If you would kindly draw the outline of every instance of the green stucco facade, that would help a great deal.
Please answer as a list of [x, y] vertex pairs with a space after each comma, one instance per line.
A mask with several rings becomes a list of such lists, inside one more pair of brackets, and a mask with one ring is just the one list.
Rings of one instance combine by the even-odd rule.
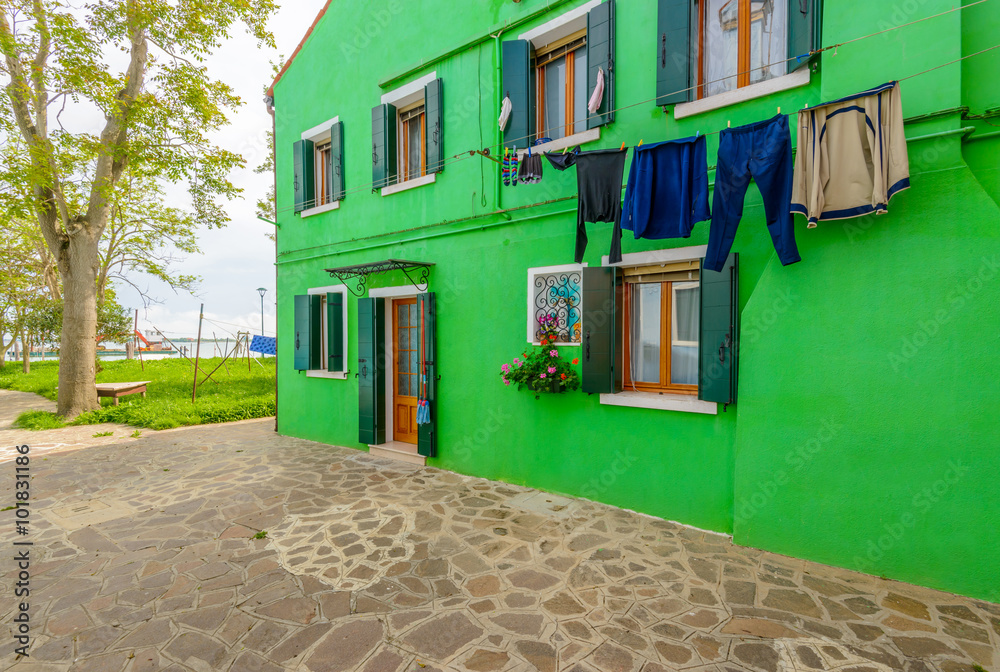
[[[585, 150], [655, 142], [736, 127], [901, 79], [912, 188], [893, 198], [887, 215], [820, 223], [814, 230], [795, 218], [801, 263], [782, 268], [767, 234], [760, 195], [752, 184], [734, 248], [740, 255], [739, 402], [716, 415], [602, 405], [598, 396], [574, 392], [540, 397], [503, 387], [498, 366], [525, 350], [527, 269], [572, 263], [576, 218], [576, 175], [547, 169], [541, 184], [501, 188], [498, 164], [467, 152], [499, 143], [499, 44], [580, 6], [580, 0], [423, 3], [377, 0], [371, 3], [333, 2], [273, 89], [277, 146], [278, 426], [280, 433], [359, 449], [356, 298], [348, 296], [347, 379], [311, 378], [293, 368], [294, 296], [335, 283], [322, 270], [395, 258], [435, 263], [428, 286], [437, 296], [438, 452], [427, 464], [457, 472], [572, 494], [734, 536], [736, 543], [1000, 602], [1000, 506], [998, 502], [1000, 371], [1000, 134], [1000, 48], [909, 79], [903, 79], [996, 45], [1000, 7], [988, 2], [827, 51], [812, 61], [809, 84], [680, 119], [654, 105], [656, 52], [656, 0], [617, 0], [615, 72], [616, 117]], [[443, 81], [445, 167], [432, 184], [386, 196], [372, 192], [372, 110], [383, 94], [433, 72]], [[293, 146], [303, 132], [336, 117], [343, 123], [346, 196], [337, 210], [304, 218], [294, 212]], [[946, 0], [869, 3], [824, 1], [822, 45], [840, 43], [952, 9]], [[710, 224], [703, 222], [688, 240], [623, 240], [624, 253], [707, 244]], [[611, 224], [590, 224], [586, 264], [599, 267], [608, 250]], [[371, 278], [367, 289], [407, 284], [398, 273]], [[714, 164], [719, 135], [709, 135], [709, 165]]]

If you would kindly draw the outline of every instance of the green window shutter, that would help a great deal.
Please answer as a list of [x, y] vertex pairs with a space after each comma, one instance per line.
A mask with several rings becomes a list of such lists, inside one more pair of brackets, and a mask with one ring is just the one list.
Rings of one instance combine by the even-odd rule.
[[504, 135], [504, 143], [506, 147], [527, 147], [534, 141], [535, 127], [535, 79], [532, 58], [532, 44], [525, 40], [504, 41], [502, 47], [502, 99], [505, 95], [511, 99], [512, 111]]
[[[806, 55], [820, 46], [820, 32], [822, 13], [821, 0], [788, 0], [788, 58]], [[812, 59], [804, 58], [800, 60], [789, 60], [788, 65], [788, 73], [792, 72], [806, 65]]]
[[396, 183], [397, 175], [397, 160], [396, 156], [397, 138], [396, 129], [397, 111], [394, 105], [388, 104], [383, 104], [372, 108], [372, 154], [373, 176], [373, 189], [379, 189]]
[[693, 91], [687, 89], [693, 85], [691, 64], [692, 4], [691, 0], [658, 0], [658, 23], [656, 38], [656, 93], [658, 106], [687, 102], [693, 99]]
[[317, 295], [295, 295], [294, 324], [295, 328], [294, 341], [294, 365], [296, 370], [315, 370], [321, 368], [321, 324], [320, 320], [321, 304], [321, 297]]
[[420, 322], [420, 358], [422, 365], [418, 378], [421, 391], [421, 397], [430, 403], [430, 423], [418, 425], [418, 454], [427, 457], [437, 457], [436, 423], [438, 407], [436, 401], [436, 378], [438, 369], [436, 361], [436, 301], [434, 292], [418, 295], [418, 311]]
[[331, 165], [328, 174], [328, 191], [332, 196], [332, 200], [337, 201], [343, 200], [345, 193], [344, 162], [344, 147], [343, 122], [337, 122], [331, 126]]
[[331, 372], [345, 372], [345, 358], [343, 333], [344, 321], [344, 293], [337, 292], [335, 293], [327, 293], [327, 353], [328, 357], [327, 370]]
[[699, 399], [728, 405], [736, 402], [738, 366], [739, 332], [738, 253], [730, 255], [721, 271], [717, 272], [706, 270], [702, 264], [700, 280]]
[[603, 100], [597, 114], [588, 115], [587, 128], [592, 129], [614, 121], [615, 97], [614, 93], [615, 37], [615, 0], [608, 0], [589, 11], [587, 19], [587, 36], [588, 80], [587, 99], [588, 101], [596, 86], [599, 69], [603, 69], [605, 74], [605, 84]]
[[426, 170], [428, 174], [442, 172], [444, 160], [443, 137], [443, 83], [440, 77], [425, 86], [425, 122], [426, 126], [425, 141]]
[[621, 390], [621, 368], [618, 361], [622, 354], [621, 344], [622, 334], [622, 303], [623, 289], [618, 267], [584, 267], [583, 273], [582, 320], [582, 390], [587, 393], [613, 393]]
[[315, 171], [314, 142], [307, 140], [302, 140], [294, 143], [294, 167], [295, 213], [299, 213], [314, 206], [315, 202]]
[[385, 339], [385, 302], [383, 298], [360, 298], [358, 302], [358, 358], [359, 402], [359, 442], [370, 445], [380, 445], [385, 443], [386, 426]]

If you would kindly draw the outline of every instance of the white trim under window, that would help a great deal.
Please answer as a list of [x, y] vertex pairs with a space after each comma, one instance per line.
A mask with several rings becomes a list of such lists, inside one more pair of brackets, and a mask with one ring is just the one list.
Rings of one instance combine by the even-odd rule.
[[[331, 127], [335, 124], [339, 122], [339, 115], [327, 121], [303, 132], [301, 135], [301, 140], [311, 140], [316, 146], [331, 141]], [[305, 218], [321, 214], [339, 209], [341, 201], [337, 200], [300, 211], [300, 217]], [[320, 170], [315, 171], [317, 183], [314, 187], [314, 194], [318, 195], [321, 191], [318, 181], [320, 178]]]
[[[349, 335], [348, 324], [348, 291], [346, 285], [341, 284], [337, 285], [308, 289], [308, 295], [318, 295], [322, 296], [320, 317], [321, 327], [321, 369], [311, 370], [306, 372], [307, 377], [346, 380], [349, 372], [348, 357], [348, 339]], [[341, 372], [331, 372], [327, 370], [329, 360], [327, 349], [329, 341], [328, 337], [329, 321], [328, 311], [329, 307], [326, 300], [326, 293], [340, 293], [343, 298], [342, 306], [343, 312], [342, 318], [345, 371]]]
[[[574, 280], [570, 275], [576, 276], [575, 282], [577, 286], [574, 290], [571, 282], [566, 289], [571, 293], [578, 293], [578, 297], [571, 297], [574, 301], [572, 305], [567, 308], [573, 312], [568, 326], [572, 329], [574, 324], [578, 326], [582, 325], [582, 269], [588, 265], [586, 263], [530, 268], [527, 272], [527, 321], [527, 342], [533, 345], [540, 345], [540, 341], [536, 337], [537, 319], [541, 308], [537, 305], [538, 293], [539, 288], [535, 286], [537, 276], [556, 276], [567, 273], [567, 280]], [[570, 342], [561, 341], [553, 345], [560, 346], [581, 346], [580, 341]]]
[[680, 119], [713, 110], [733, 105], [787, 90], [807, 85], [810, 81], [810, 67], [802, 67], [792, 73], [746, 86], [740, 88], [690, 102], [677, 104], [674, 108], [674, 119]]
[[429, 184], [433, 184], [436, 180], [437, 173], [432, 173], [418, 178], [413, 179], [403, 182], [399, 182], [380, 189], [380, 195], [384, 197], [397, 193], [423, 186]]

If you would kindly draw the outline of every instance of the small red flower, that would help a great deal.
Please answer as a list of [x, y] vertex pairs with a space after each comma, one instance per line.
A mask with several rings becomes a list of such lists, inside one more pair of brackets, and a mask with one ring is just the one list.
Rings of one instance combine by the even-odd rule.
[[561, 379], [564, 380], [567, 378], [566, 374], [561, 374]]
[[574, 365], [578, 365], [579, 363], [579, 358], [575, 358], [572, 360], [572, 364]]
[[541, 345], [544, 346], [548, 344], [548, 340], [543, 338], [540, 342]]

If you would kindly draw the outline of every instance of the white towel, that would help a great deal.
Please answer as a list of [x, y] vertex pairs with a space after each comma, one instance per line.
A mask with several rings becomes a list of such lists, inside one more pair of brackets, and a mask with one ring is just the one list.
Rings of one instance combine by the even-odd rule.
[[502, 107], [498, 123], [500, 130], [504, 131], [509, 120], [512, 110], [512, 103], [509, 97], [505, 97], [502, 104]]
[[588, 104], [588, 109], [591, 114], [596, 114], [602, 104], [605, 82], [605, 78], [603, 68], [599, 68], [596, 84], [593, 92]]

